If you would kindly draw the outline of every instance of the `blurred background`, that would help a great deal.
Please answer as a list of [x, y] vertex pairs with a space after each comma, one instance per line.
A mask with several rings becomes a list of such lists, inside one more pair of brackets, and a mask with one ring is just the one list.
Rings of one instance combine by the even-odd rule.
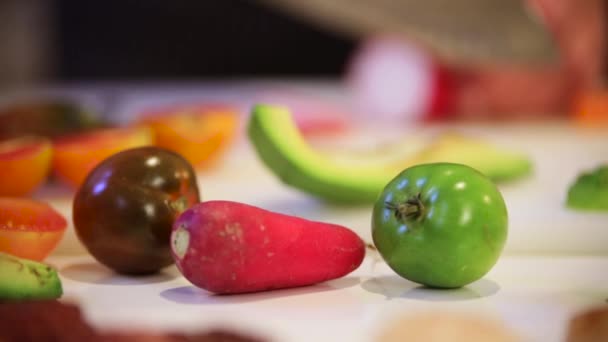
[[315, 76], [340, 74], [344, 64], [355, 45], [355, 37], [319, 27], [311, 23], [288, 15], [262, 2], [243, 0], [209, 1], [181, 0], [177, 1], [155, 0], [148, 1], [118, 0], [85, 2], [74, 0], [3, 0], [0, 4], [0, 34], [4, 43], [0, 51], [2, 63], [1, 81], [4, 86], [60, 81], [129, 80], [147, 79], [156, 80], [197, 79], [215, 77], [298, 75]]
[[[603, 88], [605, 66], [606, 6], [602, 0], [527, 0], [501, 1], [465, 0], [457, 2], [443, 0], [423, 1], [270, 0], [178, 1], [152, 0], [147, 1], [1, 0], [0, 6], [0, 90], [26, 89], [42, 85], [107, 81], [197, 81], [214, 79], [273, 78], [326, 78], [346, 81], [365, 110], [390, 117], [402, 115], [404, 111], [413, 111], [421, 117], [502, 118], [560, 115], [568, 111], [578, 94]], [[424, 100], [401, 99], [406, 92]]]

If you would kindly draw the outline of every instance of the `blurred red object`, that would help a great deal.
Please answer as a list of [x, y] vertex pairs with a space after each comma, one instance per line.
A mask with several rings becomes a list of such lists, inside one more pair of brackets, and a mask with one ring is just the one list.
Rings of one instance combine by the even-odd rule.
[[434, 56], [422, 46], [411, 44], [401, 39], [373, 39], [365, 43], [354, 57], [347, 76], [355, 95], [355, 102], [362, 103], [361, 107], [374, 117], [396, 119], [412, 119], [447, 118], [485, 120], [537, 119], [565, 115], [569, 112], [578, 94], [597, 88], [602, 82], [602, 70], [605, 54], [605, 4], [600, 0], [527, 0], [530, 9], [546, 26], [553, 35], [560, 54], [558, 61], [541, 64], [521, 64], [514, 62], [496, 62], [461, 64], [442, 63], [441, 56]]
[[450, 74], [446, 68], [433, 56], [421, 46], [395, 37], [378, 37], [365, 42], [350, 62], [347, 72], [347, 83], [352, 93], [353, 101], [358, 110], [365, 116], [391, 120], [407, 118], [414, 121], [425, 121], [443, 118], [452, 111], [451, 106], [452, 94]]
[[88, 323], [77, 305], [62, 303], [58, 301], [34, 301], [30, 302], [18, 302], [0, 303], [0, 342], [45, 342], [49, 341], [62, 342], [199, 342], [261, 342], [265, 340], [256, 337], [246, 336], [239, 332], [220, 329], [191, 334], [173, 333], [160, 333], [141, 330], [100, 331]]
[[531, 8], [546, 25], [553, 34], [561, 54], [560, 59], [555, 64], [538, 66], [498, 65], [472, 66], [459, 69], [455, 68], [458, 89], [455, 110], [461, 118], [477, 118], [486, 117], [503, 119], [522, 118], [535, 118], [567, 114], [578, 93], [597, 87], [601, 82], [605, 48], [605, 4], [600, 0], [527, 0]]

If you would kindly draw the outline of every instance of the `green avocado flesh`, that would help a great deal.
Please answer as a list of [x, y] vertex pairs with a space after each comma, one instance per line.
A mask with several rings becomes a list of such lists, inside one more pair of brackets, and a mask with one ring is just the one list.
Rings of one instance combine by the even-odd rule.
[[340, 203], [373, 203], [387, 183], [404, 169], [414, 165], [435, 162], [449, 162], [465, 164], [477, 169], [494, 180], [500, 181], [518, 178], [529, 173], [531, 169], [531, 163], [527, 157], [508, 151], [501, 150], [486, 143], [475, 141], [454, 135], [443, 135], [421, 150], [398, 163], [388, 163], [381, 165], [374, 163], [364, 166], [359, 162], [351, 165], [336, 162], [329, 156], [323, 155], [313, 150], [301, 135], [288, 109], [283, 107], [268, 105], [257, 105], [253, 107], [248, 127], [248, 135], [262, 161], [286, 184], [328, 201]]
[[335, 202], [371, 202], [375, 200], [381, 190], [396, 173], [388, 170], [364, 169], [360, 167], [350, 168], [345, 165], [337, 165], [311, 149], [298, 130], [289, 111], [281, 107], [259, 105], [254, 108], [248, 128], [249, 137], [262, 161], [285, 183], [316, 196]]
[[522, 178], [530, 174], [532, 170], [532, 162], [526, 155], [494, 146], [486, 142], [472, 139], [457, 135], [449, 135], [447, 134], [439, 137], [426, 148], [421, 150], [412, 158], [408, 161], [409, 165], [442, 162], [457, 163], [467, 165], [481, 172], [495, 182], [506, 182]]
[[55, 299], [61, 297], [63, 292], [61, 283], [56, 270], [48, 265], [30, 260], [20, 258], [4, 253], [0, 253], [0, 301], [5, 300], [38, 300]]
[[574, 183], [570, 186], [567, 197], [567, 206], [574, 209], [589, 210], [608, 211], [608, 165], [603, 165], [590, 172], [584, 173], [579, 176]]

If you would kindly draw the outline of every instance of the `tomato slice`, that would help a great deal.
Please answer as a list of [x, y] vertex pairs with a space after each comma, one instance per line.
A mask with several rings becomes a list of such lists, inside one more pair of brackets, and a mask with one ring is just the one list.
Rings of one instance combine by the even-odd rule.
[[166, 109], [147, 114], [140, 120], [140, 124], [149, 127], [153, 130], [156, 145], [180, 154], [198, 169], [204, 169], [212, 166], [221, 156], [233, 140], [238, 127], [239, 118], [238, 109], [225, 105], [192, 105]]
[[30, 199], [18, 198], [0, 197], [0, 252], [5, 252], [23, 258], [40, 261], [44, 260], [56, 247], [63, 236], [67, 226], [67, 222], [65, 218], [46, 203], [41, 202]]
[[28, 194], [45, 182], [51, 165], [52, 147], [50, 140], [40, 137], [29, 136], [25, 137], [12, 139], [0, 142], [0, 196], [22, 196]]
[[81, 185], [89, 172], [102, 161], [108, 157], [123, 150], [153, 144], [151, 131], [143, 127], [130, 127], [124, 128], [104, 129], [82, 134], [72, 135], [56, 140], [54, 144], [53, 169], [60, 179], [69, 184], [75, 187]]

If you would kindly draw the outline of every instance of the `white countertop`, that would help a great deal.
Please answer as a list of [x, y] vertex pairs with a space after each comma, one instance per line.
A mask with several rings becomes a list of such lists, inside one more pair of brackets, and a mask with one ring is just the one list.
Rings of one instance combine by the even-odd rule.
[[312, 286], [251, 294], [224, 296], [213, 295], [193, 286], [172, 267], [157, 275], [140, 278], [131, 278], [116, 275], [87, 256], [75, 257], [53, 257], [49, 261], [58, 267], [65, 291], [64, 300], [81, 304], [87, 319], [100, 328], [130, 328], [169, 331], [194, 331], [223, 327], [227, 327], [276, 341], [372, 341], [396, 319], [403, 316], [431, 312], [456, 312], [501, 322], [527, 341], [562, 341], [570, 318], [579, 311], [592, 307], [605, 305], [608, 298], [608, 257], [504, 256], [486, 277], [464, 288], [453, 290], [435, 290], [424, 288], [397, 276], [372, 254], [368, 255], [362, 266], [347, 277]]
[[[528, 179], [501, 187], [510, 213], [510, 233], [504, 255], [485, 278], [462, 289], [446, 291], [425, 289], [398, 277], [371, 251], [361, 268], [345, 278], [309, 287], [235, 296], [215, 296], [194, 287], [173, 268], [156, 276], [141, 278], [121, 277], [104, 268], [85, 255], [70, 226], [59, 248], [49, 261], [58, 266], [65, 290], [64, 300], [80, 302], [88, 318], [99, 327], [136, 327], [169, 330], [183, 329], [192, 330], [228, 326], [277, 341], [372, 341], [390, 321], [402, 315], [433, 311], [462, 311], [502, 322], [530, 341], [558, 341], [562, 339], [569, 317], [583, 309], [606, 304], [608, 294], [608, 215], [571, 212], [563, 207], [565, 188], [579, 168], [591, 166], [603, 157], [601, 140], [589, 142], [584, 155], [549, 138], [531, 150], [535, 159], [536, 173]], [[331, 207], [283, 185], [258, 162], [247, 144], [241, 140], [218, 169], [198, 174], [203, 200], [220, 199], [240, 201], [275, 211], [347, 225], [370, 242], [370, 208], [349, 208]], [[48, 200], [67, 217], [71, 217], [71, 192], [61, 187], [47, 187], [36, 195]], [[543, 153], [549, 148], [564, 149], [561, 159]], [[556, 167], [568, 158], [579, 162]]]
[[[215, 296], [193, 287], [172, 267], [157, 276], [141, 278], [121, 277], [102, 267], [85, 254], [70, 225], [64, 239], [49, 261], [59, 268], [65, 291], [64, 300], [81, 303], [87, 317], [99, 327], [130, 327], [195, 330], [227, 325], [279, 341], [371, 341], [392, 320], [404, 314], [415, 314], [427, 311], [461, 311], [501, 321], [528, 340], [539, 341], [559, 341], [563, 337], [568, 319], [579, 310], [605, 304], [608, 296], [608, 214], [574, 212], [564, 207], [566, 190], [578, 173], [608, 161], [608, 133], [583, 130], [562, 123], [536, 125], [400, 127], [392, 126], [391, 134], [371, 127], [355, 132], [356, 139], [349, 139], [347, 144], [357, 145], [362, 141], [386, 142], [396, 137], [420, 138], [445, 130], [454, 130], [485, 138], [491, 142], [530, 153], [535, 169], [533, 175], [521, 181], [500, 186], [509, 210], [509, 235], [504, 254], [489, 274], [480, 281], [458, 290], [433, 290], [422, 288], [397, 276], [371, 251], [359, 270], [344, 278], [309, 287], [235, 296]], [[239, 201], [274, 211], [345, 225], [370, 242], [370, 209], [365, 207], [350, 208], [329, 206], [281, 184], [258, 160], [246, 140], [242, 137], [229, 152], [220, 166], [213, 170], [201, 172], [198, 179], [203, 200], [220, 199]], [[237, 98], [234, 88], [226, 93], [211, 93], [203, 86], [205, 97], [195, 90], [137, 90], [123, 94], [122, 101], [113, 108], [115, 113], [126, 116], [146, 106], [182, 100], [204, 100], [216, 96], [229, 100]], [[36, 193], [35, 197], [48, 201], [70, 219], [72, 191], [60, 186], [49, 185]], [[316, 146], [340, 146], [346, 141], [316, 141]], [[312, 87], [326, 94], [326, 88]]]

